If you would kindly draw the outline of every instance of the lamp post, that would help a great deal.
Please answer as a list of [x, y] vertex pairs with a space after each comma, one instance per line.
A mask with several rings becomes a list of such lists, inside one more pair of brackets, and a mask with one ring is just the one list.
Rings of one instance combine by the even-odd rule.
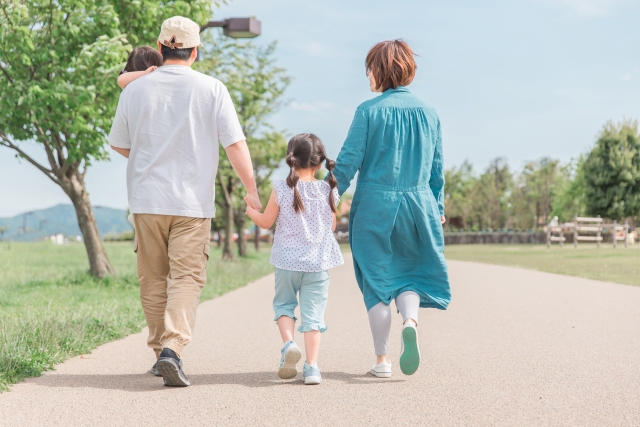
[[223, 34], [229, 37], [236, 38], [253, 38], [259, 36], [261, 33], [261, 22], [252, 16], [248, 18], [230, 18], [220, 21], [211, 21], [201, 27], [199, 32], [201, 32], [208, 28], [217, 27], [223, 28]]

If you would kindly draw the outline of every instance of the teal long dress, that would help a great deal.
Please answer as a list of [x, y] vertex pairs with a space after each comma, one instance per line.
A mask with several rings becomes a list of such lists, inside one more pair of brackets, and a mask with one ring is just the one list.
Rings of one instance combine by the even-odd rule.
[[359, 173], [350, 213], [349, 241], [351, 246], [357, 282], [362, 291], [367, 311], [380, 302], [388, 304], [400, 293], [410, 290], [420, 295], [421, 307], [447, 308], [451, 298], [447, 267], [444, 256], [444, 239], [440, 218], [444, 213], [444, 174], [440, 122], [435, 110], [409, 92], [405, 86], [385, 91], [380, 96], [359, 105], [346, 139], [337, 159], [335, 170], [340, 196], [347, 190], [355, 174]]

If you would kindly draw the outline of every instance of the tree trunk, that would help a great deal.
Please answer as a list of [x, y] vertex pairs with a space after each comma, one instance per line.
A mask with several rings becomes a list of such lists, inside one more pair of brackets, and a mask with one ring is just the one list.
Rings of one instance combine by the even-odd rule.
[[238, 235], [238, 253], [241, 257], [247, 255], [247, 244], [246, 237], [244, 231], [246, 224], [246, 216], [242, 210], [243, 209], [238, 209], [235, 216], [235, 224]]
[[255, 233], [254, 240], [255, 250], [257, 251], [259, 250], [260, 238], [260, 229], [256, 224], [255, 227]]
[[110, 263], [99, 234], [96, 222], [82, 176], [77, 173], [73, 173], [65, 179], [61, 186], [65, 192], [70, 198], [75, 208], [79, 227], [82, 233], [92, 276], [99, 278], [115, 274], [115, 270]]
[[218, 183], [223, 193], [224, 208], [226, 212], [225, 225], [225, 239], [222, 254], [223, 260], [233, 260], [234, 257], [232, 249], [234, 222], [234, 210], [233, 195], [235, 187], [232, 176], [226, 177], [226, 182], [219, 169], [217, 175]]
[[225, 224], [225, 237], [223, 249], [223, 260], [233, 260], [234, 257], [232, 249], [233, 240], [234, 224], [234, 211], [233, 204], [231, 204], [226, 206], [227, 214]]

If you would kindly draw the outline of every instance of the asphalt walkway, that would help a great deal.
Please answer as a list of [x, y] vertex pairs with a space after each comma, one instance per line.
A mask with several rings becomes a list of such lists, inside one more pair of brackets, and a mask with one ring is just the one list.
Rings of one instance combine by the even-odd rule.
[[[91, 354], [73, 358], [53, 371], [16, 385], [0, 396], [0, 426], [165, 426], [367, 426], [640, 426], [640, 288], [505, 267], [450, 261], [453, 301], [448, 311], [421, 310], [419, 332], [423, 360], [419, 371], [411, 377], [402, 375], [396, 363], [392, 379], [377, 379], [366, 374], [375, 360], [366, 314], [350, 263], [333, 271], [326, 321], [330, 329], [323, 336], [320, 361], [324, 382], [317, 386], [303, 386], [300, 376], [292, 381], [278, 380], [276, 372], [281, 346], [272, 311], [273, 279], [272, 275], [200, 306], [195, 334], [184, 355], [185, 368], [193, 386], [181, 389], [162, 387], [162, 380], [145, 373], [153, 363], [153, 353], [145, 345], [146, 331], [100, 347]], [[400, 317], [394, 316], [391, 361], [398, 362]]]

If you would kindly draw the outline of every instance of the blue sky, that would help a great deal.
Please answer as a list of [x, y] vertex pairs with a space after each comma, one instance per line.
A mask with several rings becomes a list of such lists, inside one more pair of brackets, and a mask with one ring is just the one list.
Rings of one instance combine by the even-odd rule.
[[[367, 50], [378, 41], [394, 38], [405, 38], [419, 55], [417, 76], [409, 89], [437, 109], [441, 117], [446, 167], [458, 165], [468, 158], [479, 172], [495, 157], [506, 156], [513, 168], [519, 169], [525, 161], [550, 156], [567, 161], [592, 147], [599, 130], [606, 121], [640, 117], [640, 2], [636, 0], [481, 0], [467, 1], [397, 0], [393, 2], [376, 0], [322, 1], [278, 0], [235, 0], [216, 11], [216, 18], [254, 15], [262, 21], [263, 33], [255, 42], [267, 43], [277, 39], [279, 63], [295, 78], [287, 94], [290, 103], [273, 117], [273, 124], [290, 135], [301, 132], [314, 132], [322, 138], [331, 157], [337, 155], [357, 105], [373, 96], [368, 90], [363, 64]], [[8, 149], [0, 149], [0, 217], [69, 201], [64, 193], [39, 172], [24, 162], [20, 165]], [[87, 184], [93, 204], [121, 208], [127, 207], [125, 176], [126, 161], [114, 154], [111, 161], [95, 165], [88, 173]]]

